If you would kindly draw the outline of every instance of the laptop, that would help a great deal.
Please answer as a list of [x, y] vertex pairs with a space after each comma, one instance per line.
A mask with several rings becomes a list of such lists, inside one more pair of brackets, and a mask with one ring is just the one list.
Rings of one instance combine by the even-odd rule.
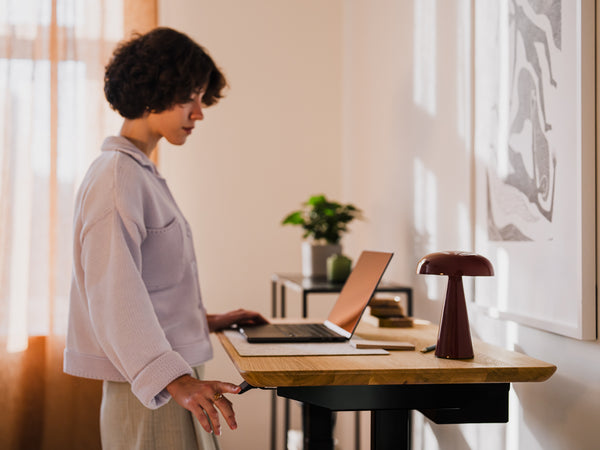
[[351, 338], [364, 311], [375, 291], [393, 255], [392, 253], [369, 251], [363, 251], [345, 283], [325, 323], [270, 324], [240, 327], [239, 332], [251, 343], [284, 343], [307, 342], [337, 342], [346, 341]]

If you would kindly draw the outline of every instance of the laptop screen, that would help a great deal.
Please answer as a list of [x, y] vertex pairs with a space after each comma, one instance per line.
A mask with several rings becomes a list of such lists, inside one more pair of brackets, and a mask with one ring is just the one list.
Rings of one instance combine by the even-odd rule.
[[377, 252], [369, 251], [363, 251], [360, 256], [354, 268], [347, 279], [331, 312], [328, 317], [327, 321], [332, 323], [346, 331], [351, 335], [356, 327], [364, 311], [393, 255], [392, 253]]

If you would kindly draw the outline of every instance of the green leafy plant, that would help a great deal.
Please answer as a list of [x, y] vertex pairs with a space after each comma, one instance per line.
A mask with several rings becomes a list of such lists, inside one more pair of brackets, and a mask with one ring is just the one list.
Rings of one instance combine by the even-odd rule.
[[337, 202], [327, 200], [324, 195], [316, 195], [310, 197], [308, 201], [303, 204], [303, 209], [292, 212], [283, 219], [282, 224], [287, 226], [287, 224], [301, 226], [304, 230], [303, 238], [307, 238], [312, 236], [315, 240], [323, 240], [330, 244], [337, 244], [341, 241], [342, 234], [348, 231], [347, 226], [352, 220], [362, 218], [360, 210], [351, 204], [341, 204]]

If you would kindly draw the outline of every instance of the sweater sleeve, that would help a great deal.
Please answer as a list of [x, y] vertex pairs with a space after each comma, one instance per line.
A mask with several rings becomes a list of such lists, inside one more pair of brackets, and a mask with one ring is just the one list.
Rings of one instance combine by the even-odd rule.
[[112, 363], [132, 386], [132, 391], [145, 406], [152, 409], [160, 407], [171, 398], [165, 387], [176, 378], [193, 372], [181, 355], [172, 349], [158, 320], [142, 276], [141, 242], [143, 238], [141, 229], [132, 221], [124, 217], [116, 210], [112, 209], [88, 228], [82, 238], [82, 256], [81, 261], [85, 275], [85, 287], [90, 317], [94, 333], [101, 347]]

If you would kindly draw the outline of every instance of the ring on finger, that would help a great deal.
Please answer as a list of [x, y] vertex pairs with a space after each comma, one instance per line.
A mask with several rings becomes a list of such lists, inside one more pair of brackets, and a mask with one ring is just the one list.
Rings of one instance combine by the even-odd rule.
[[213, 396], [213, 402], [216, 402], [222, 398], [223, 398], [223, 395], [221, 393], [215, 392], [215, 394]]

